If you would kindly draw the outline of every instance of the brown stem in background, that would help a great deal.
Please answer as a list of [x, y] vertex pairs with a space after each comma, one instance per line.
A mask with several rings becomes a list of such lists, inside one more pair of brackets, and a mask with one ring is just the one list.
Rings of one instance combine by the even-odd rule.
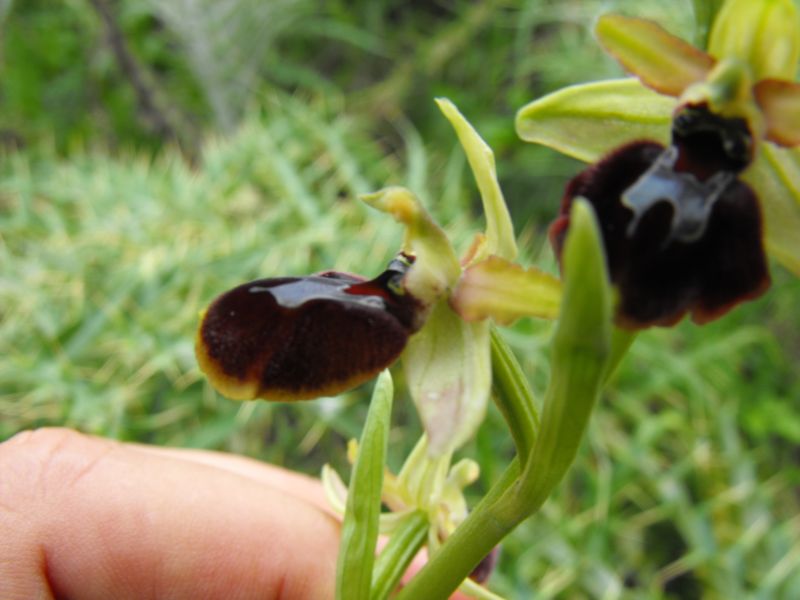
[[177, 131], [158, 104], [156, 100], [156, 91], [146, 80], [146, 75], [127, 45], [125, 38], [115, 19], [108, 1], [104, 0], [88, 0], [100, 17], [105, 27], [107, 41], [119, 65], [122, 72], [133, 88], [136, 96], [139, 111], [154, 130], [156, 134], [164, 138], [181, 143]]

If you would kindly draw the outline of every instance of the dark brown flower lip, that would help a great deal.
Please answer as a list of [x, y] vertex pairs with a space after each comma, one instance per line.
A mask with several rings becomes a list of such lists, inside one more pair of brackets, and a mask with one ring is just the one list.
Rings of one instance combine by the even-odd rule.
[[[673, 325], [689, 312], [696, 323], [704, 323], [719, 317], [740, 302], [752, 299], [763, 293], [769, 286], [769, 277], [762, 240], [762, 222], [757, 198], [749, 187], [734, 176], [720, 191], [708, 214], [708, 220], [700, 236], [686, 241], [672, 237], [674, 199], [657, 198], [641, 214], [635, 228], [630, 227], [636, 215], [622, 201], [623, 196], [664, 153], [666, 148], [655, 142], [639, 141], [622, 146], [579, 174], [568, 184], [562, 203], [561, 214], [550, 227], [550, 238], [558, 255], [569, 226], [569, 209], [574, 198], [581, 195], [592, 203], [600, 224], [611, 280], [620, 293], [615, 322], [622, 327], [634, 329], [656, 325], [663, 326]], [[667, 169], [663, 177], [672, 177]]]
[[409, 263], [398, 264], [393, 262], [388, 269], [370, 281], [354, 275], [332, 271], [304, 277], [284, 277], [258, 280], [240, 285], [224, 293], [212, 302], [202, 319], [196, 340], [196, 353], [200, 366], [214, 386], [225, 395], [238, 399], [263, 398], [277, 400], [300, 400], [339, 393], [366, 381], [397, 359], [417, 326], [416, 314], [420, 309], [418, 302], [398, 287]]

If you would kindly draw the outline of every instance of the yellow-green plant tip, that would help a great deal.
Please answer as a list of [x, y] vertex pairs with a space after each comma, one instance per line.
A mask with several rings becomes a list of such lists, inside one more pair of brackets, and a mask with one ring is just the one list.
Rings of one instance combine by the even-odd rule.
[[668, 32], [656, 23], [649, 20], [619, 15], [604, 15], [598, 20], [595, 30], [598, 38], [607, 51], [615, 57], [627, 71], [635, 75], [647, 86], [661, 93], [676, 96], [680, 95], [688, 86], [704, 79], [714, 62], [712, 58], [700, 50]]
[[493, 151], [451, 101], [445, 98], [436, 98], [437, 105], [453, 127], [466, 155], [481, 195], [486, 221], [487, 253], [496, 255], [509, 260], [514, 260], [518, 253], [511, 218], [501, 189], [498, 182]]
[[798, 59], [800, 59], [800, 21], [797, 8], [792, 0], [728, 0], [720, 10], [714, 23], [709, 40], [709, 53], [716, 58], [737, 58], [744, 61], [749, 65], [754, 81], [766, 78], [774, 78], [794, 81], [796, 74]]
[[359, 198], [368, 205], [391, 215], [399, 222], [410, 226], [420, 219], [424, 210], [415, 195], [409, 190], [405, 188], [397, 186], [390, 186], [382, 189], [376, 192], [360, 195]]
[[676, 104], [675, 98], [659, 94], [645, 87], [635, 77], [571, 86], [550, 94], [528, 104], [518, 111], [515, 122], [517, 134], [525, 141], [545, 145], [574, 158], [587, 162], [594, 162], [611, 150], [621, 145], [637, 139], [647, 139], [665, 144], [669, 142], [671, 114]]
[[556, 346], [562, 339], [572, 347], [585, 347], [602, 354], [607, 354], [610, 342], [612, 303], [612, 295], [598, 223], [590, 204], [585, 199], [579, 198], [573, 204], [570, 216], [570, 225], [562, 256], [564, 293], [559, 324], [555, 336]]

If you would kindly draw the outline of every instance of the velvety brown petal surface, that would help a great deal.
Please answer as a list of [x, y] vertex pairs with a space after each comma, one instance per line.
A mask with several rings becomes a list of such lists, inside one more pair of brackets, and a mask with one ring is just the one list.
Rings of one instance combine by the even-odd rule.
[[568, 216], [573, 199], [582, 195], [592, 203], [600, 222], [611, 278], [620, 293], [617, 321], [621, 326], [632, 328], [674, 324], [688, 312], [696, 322], [701, 323], [717, 318], [740, 302], [761, 295], [769, 285], [769, 277], [761, 239], [762, 227], [758, 201], [750, 187], [737, 179], [728, 187], [714, 205], [703, 236], [694, 242], [668, 241], [673, 211], [668, 202], [659, 202], [646, 212], [630, 237], [626, 232], [634, 213], [621, 203], [621, 196], [650, 166], [663, 151], [664, 147], [655, 142], [639, 141], [619, 148], [575, 177], [568, 186], [562, 203], [561, 216], [550, 228], [551, 241], [559, 255], [569, 225]]

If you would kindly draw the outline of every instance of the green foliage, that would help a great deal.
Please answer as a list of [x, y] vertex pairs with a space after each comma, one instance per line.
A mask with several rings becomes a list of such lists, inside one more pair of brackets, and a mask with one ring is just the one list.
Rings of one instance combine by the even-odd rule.
[[[344, 441], [358, 436], [365, 418], [368, 389], [294, 406], [230, 402], [212, 393], [195, 366], [192, 346], [198, 312], [215, 294], [249, 278], [335, 269], [369, 274], [377, 273], [400, 245], [401, 228], [355, 200], [356, 195], [396, 183], [417, 192], [462, 251], [482, 225], [468, 217], [478, 198], [459, 148], [431, 98], [450, 96], [495, 150], [501, 184], [515, 214], [523, 263], [553, 263], [542, 230], [555, 213], [565, 181], [578, 165], [515, 139], [512, 116], [526, 101], [561, 86], [620, 74], [592, 40], [588, 26], [605, 9], [651, 16], [693, 39], [691, 3], [588, 0], [532, 0], [528, 2], [327, 2], [322, 9], [302, 0], [279, 2], [287, 10], [276, 21], [261, 14], [246, 24], [231, 11], [252, 1], [210, 3], [229, 16], [200, 23], [168, 16], [165, 3], [110, 2], [118, 25], [159, 106], [195, 159], [191, 164], [144, 119], [135, 92], [108, 46], [103, 24], [88, 2], [0, 2], [2, 68], [0, 110], [0, 440], [31, 426], [64, 425], [125, 440], [229, 450], [316, 474], [325, 462], [345, 471]], [[800, 542], [797, 446], [800, 441], [800, 344], [799, 282], [775, 267], [773, 288], [766, 296], [701, 329], [690, 324], [642, 333], [599, 403], [573, 469], [537, 517], [523, 524], [504, 544], [493, 588], [512, 598], [800, 597]], [[503, 332], [540, 398], [549, 372], [549, 324], [526, 320]], [[495, 409], [465, 452], [481, 464], [483, 488], [498, 477], [512, 456], [513, 441]], [[399, 379], [388, 451], [391, 466], [406, 454], [420, 430]], [[218, 59], [203, 64], [203, 51]]]

